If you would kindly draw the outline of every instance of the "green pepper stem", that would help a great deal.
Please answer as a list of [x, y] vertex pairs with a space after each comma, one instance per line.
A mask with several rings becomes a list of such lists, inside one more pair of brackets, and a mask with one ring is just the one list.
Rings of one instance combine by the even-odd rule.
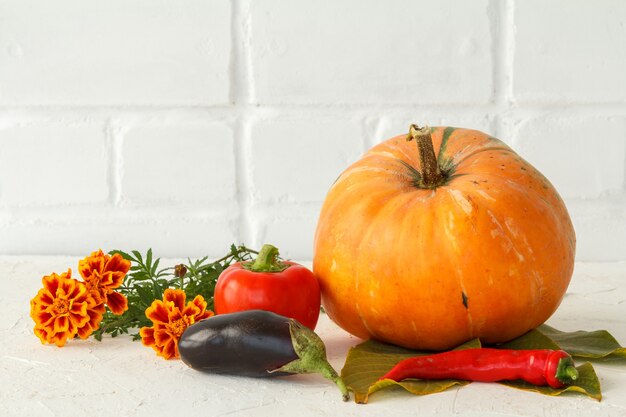
[[288, 266], [288, 265], [278, 260], [279, 250], [274, 246], [270, 244], [264, 244], [258, 254], [255, 260], [251, 262], [243, 264], [244, 268], [254, 272], [279, 272], [285, 270]]

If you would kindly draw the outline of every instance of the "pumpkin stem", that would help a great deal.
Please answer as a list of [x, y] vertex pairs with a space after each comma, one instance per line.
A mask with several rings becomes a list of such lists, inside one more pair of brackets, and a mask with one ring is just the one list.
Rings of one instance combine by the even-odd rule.
[[413, 123], [406, 138], [407, 141], [415, 140], [417, 144], [419, 154], [421, 170], [421, 176], [420, 187], [427, 188], [433, 189], [440, 185], [445, 179], [439, 168], [436, 156], [434, 150], [429, 126], [420, 127]]

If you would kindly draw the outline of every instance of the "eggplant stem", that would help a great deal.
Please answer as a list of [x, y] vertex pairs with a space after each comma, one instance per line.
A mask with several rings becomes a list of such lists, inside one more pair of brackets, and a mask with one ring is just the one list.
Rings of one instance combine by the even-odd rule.
[[304, 373], [319, 373], [324, 377], [334, 382], [342, 393], [342, 399], [347, 402], [350, 398], [348, 390], [343, 380], [332, 366], [327, 359], [325, 345], [319, 336], [314, 332], [294, 319], [290, 319], [289, 322], [293, 348], [298, 358], [271, 372]]

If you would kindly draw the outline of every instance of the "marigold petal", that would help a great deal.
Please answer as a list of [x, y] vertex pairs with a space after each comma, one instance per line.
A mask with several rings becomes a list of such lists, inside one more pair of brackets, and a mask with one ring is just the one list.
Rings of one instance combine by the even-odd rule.
[[140, 335], [142, 339], [142, 343], [146, 346], [153, 346], [155, 345], [154, 332], [154, 328], [152, 327], [142, 327], [140, 330]]
[[103, 272], [111, 272], [120, 273], [122, 279], [127, 274], [129, 270], [131, 265], [130, 261], [124, 259], [121, 255], [116, 253], [108, 259], [104, 267]]
[[195, 303], [189, 302], [181, 313], [186, 316], [194, 317], [202, 313], [202, 309], [197, 305]]
[[95, 272], [92, 276], [92, 280], [94, 280], [94, 283], [97, 283], [97, 287], [102, 290], [106, 293], [111, 285], [112, 283], [112, 277], [110, 272], [101, 273], [99, 272]]
[[94, 272], [102, 273], [106, 261], [105, 256], [101, 249], [93, 253], [89, 256], [81, 260], [78, 265], [79, 273], [86, 281], [92, 278]]
[[128, 301], [126, 297], [120, 293], [116, 292], [110, 292], [106, 297], [106, 303], [109, 308], [113, 314], [120, 315], [125, 312], [128, 308]]
[[206, 310], [207, 306], [207, 302], [206, 301], [202, 295], [197, 295], [192, 301], [193, 304], [199, 307], [201, 311], [202, 311]]
[[178, 308], [174, 308], [172, 311], [171, 309], [168, 315], [168, 322], [171, 323], [178, 320], [182, 319], [184, 316], [182, 312]]
[[151, 306], [146, 309], [145, 313], [146, 317], [154, 323], [165, 323], [169, 322], [168, 317], [169, 310], [163, 301], [159, 300], [154, 300]]
[[104, 303], [89, 303], [88, 308], [88, 313], [91, 316], [93, 312], [102, 316], [105, 312], [106, 311]]
[[59, 316], [55, 318], [53, 326], [53, 331], [56, 333], [62, 332], [66, 332], [69, 330], [70, 326], [70, 320], [68, 316]]
[[59, 295], [62, 290], [65, 297], [69, 299], [73, 299], [77, 298], [81, 296], [81, 289], [84, 289], [84, 284], [73, 279], [65, 279], [61, 280], [59, 288]]
[[83, 340], [88, 338], [93, 332], [96, 328], [92, 327], [89, 322], [87, 324], [77, 329], [77, 335]]
[[77, 334], [81, 339], [85, 339], [89, 337], [93, 332], [99, 328], [100, 323], [102, 319], [102, 314], [96, 311], [90, 310], [88, 312], [89, 318], [87, 322], [83, 325], [77, 328]]
[[161, 346], [165, 346], [172, 338], [172, 336], [163, 328], [161, 328], [157, 327], [156, 329], [155, 327], [153, 334], [155, 342], [155, 344]]
[[206, 310], [201, 314], [195, 317], [195, 322], [203, 320], [211, 317], [215, 315], [213, 311], [211, 310]]
[[184, 290], [169, 288], [164, 291], [163, 300], [173, 302], [175, 307], [176, 307], [182, 311], [184, 309], [186, 296]]
[[89, 319], [87, 323], [82, 326], [78, 328], [78, 335], [83, 339], [87, 338], [92, 332], [98, 329], [102, 320], [105, 309], [104, 305], [100, 304], [88, 309], [87, 314], [88, 312]]
[[49, 343], [53, 343], [57, 345], [59, 347], [63, 347], [70, 336], [67, 332], [61, 332], [53, 335], [48, 339]]
[[77, 333], [77, 329], [82, 327], [86, 325], [90, 320], [90, 316], [89, 316], [86, 311], [84, 315], [78, 315], [70, 314], [70, 326], [74, 326], [75, 330]]
[[167, 344], [166, 343], [163, 347], [160, 355], [166, 359], [176, 358], [178, 357], [177, 344], [173, 339], [170, 339]]
[[86, 301], [79, 301], [75, 300], [72, 304], [71, 308], [69, 311], [70, 314], [74, 316], [87, 316], [87, 312], [89, 305], [90, 304]]
[[68, 298], [72, 298], [78, 301], [84, 301], [90, 296], [89, 291], [86, 285], [82, 282], [72, 279], [74, 281], [74, 285], [71, 292], [68, 294]]
[[53, 324], [54, 320], [55, 317], [47, 311], [41, 311], [36, 314], [33, 318], [33, 319], [37, 325], [44, 326], [48, 326]]
[[35, 335], [39, 338], [42, 344], [48, 343], [48, 334], [45, 328], [40, 327], [35, 325], [34, 330]]
[[111, 291], [121, 286], [123, 282], [126, 275], [125, 273], [112, 271], [108, 271], [103, 273], [100, 279], [100, 286], [104, 288], [109, 291]]
[[42, 279], [42, 284], [45, 290], [50, 294], [52, 298], [56, 297], [57, 291], [59, 285], [59, 281], [60, 277], [55, 273], [50, 274], [52, 275], [44, 276]]
[[54, 298], [47, 289], [43, 288], [38, 292], [38, 293], [36, 297], [38, 305], [46, 306], [50, 304], [54, 301]]

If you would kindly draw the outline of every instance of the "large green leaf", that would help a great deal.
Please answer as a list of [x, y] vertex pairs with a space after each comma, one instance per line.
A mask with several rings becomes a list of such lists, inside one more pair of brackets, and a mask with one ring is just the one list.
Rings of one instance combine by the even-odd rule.
[[[353, 348], [349, 352], [341, 374], [348, 388], [354, 392], [356, 403], [366, 403], [373, 392], [392, 387], [400, 387], [413, 394], [422, 395], [440, 392], [452, 387], [466, 385], [469, 381], [451, 380], [430, 381], [413, 379], [396, 382], [388, 380], [379, 381], [379, 378], [392, 368], [398, 362], [409, 357], [423, 355], [429, 353], [409, 350], [395, 346], [371, 341], [367, 341]], [[608, 331], [591, 331], [563, 332], [546, 325], [543, 325], [530, 331], [514, 340], [495, 347], [510, 349], [562, 349], [579, 358], [615, 358], [622, 359], [626, 358], [626, 348], [622, 347]], [[561, 389], [535, 386], [521, 381], [513, 381], [503, 382], [504, 385], [548, 395], [559, 395], [564, 392], [579, 392], [597, 400], [601, 399], [600, 383], [591, 363], [584, 363], [578, 366], [579, 377], [575, 383]], [[473, 340], [456, 348], [458, 349], [480, 347], [479, 340]]]
[[607, 330], [587, 331], [563, 332], [544, 324], [538, 328], [540, 332], [555, 342], [561, 349], [566, 351], [575, 357], [596, 359], [603, 358], [613, 358], [626, 359], [626, 348], [621, 346], [615, 338]]

